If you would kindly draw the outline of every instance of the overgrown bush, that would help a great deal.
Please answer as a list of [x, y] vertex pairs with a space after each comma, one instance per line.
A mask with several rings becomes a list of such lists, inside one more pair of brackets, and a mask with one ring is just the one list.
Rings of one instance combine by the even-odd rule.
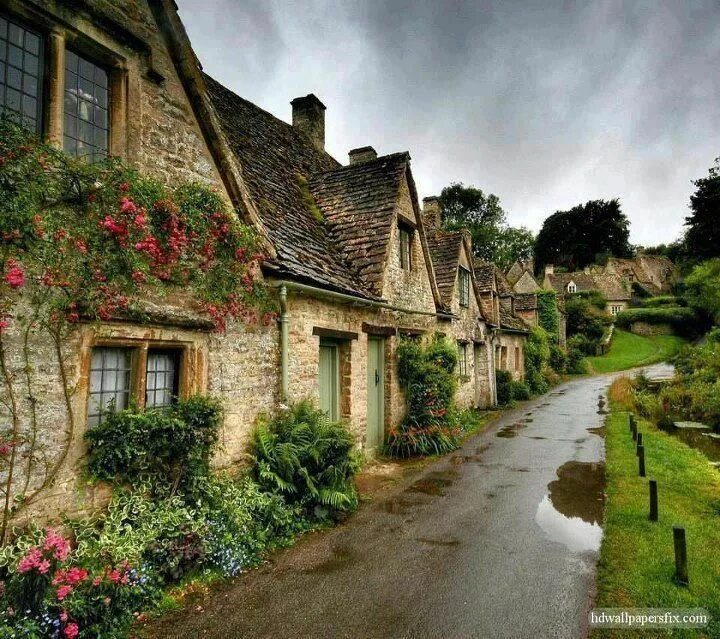
[[567, 372], [568, 360], [568, 356], [567, 351], [554, 341], [551, 341], [549, 345], [550, 351], [550, 358], [549, 362], [551, 369], [559, 375], [561, 375]]
[[531, 393], [536, 394], [546, 393], [549, 387], [549, 383], [547, 374], [550, 367], [550, 359], [551, 355], [550, 340], [546, 331], [540, 327], [536, 327], [531, 330], [526, 342], [524, 351], [525, 359], [525, 381]]
[[529, 400], [532, 395], [531, 391], [528, 385], [524, 382], [515, 380], [510, 380], [510, 396], [513, 401], [520, 401]]
[[579, 342], [585, 342], [585, 337], [581, 335], [577, 335], [567, 341], [567, 352], [566, 371], [570, 374], [584, 374], [588, 371], [587, 363], [585, 359], [586, 353], [583, 348], [584, 345], [579, 344]]
[[289, 503], [299, 504], [305, 512], [321, 519], [356, 508], [358, 500], [353, 478], [359, 468], [359, 458], [354, 449], [355, 443], [352, 436], [345, 426], [329, 419], [326, 414], [305, 401], [280, 411], [270, 418], [259, 423], [253, 434], [251, 447], [254, 463], [252, 471], [255, 480], [267, 491], [282, 494]]
[[615, 317], [616, 324], [623, 328], [629, 328], [634, 322], [641, 322], [653, 325], [668, 324], [676, 334], [690, 337], [697, 335], [702, 328], [702, 324], [694, 310], [688, 307], [676, 306], [660, 306], [656, 307], [638, 308], [628, 309], [619, 313]]
[[88, 446], [88, 469], [91, 475], [98, 479], [130, 484], [151, 480], [157, 490], [171, 489], [192, 492], [198, 479], [208, 475], [211, 453], [217, 441], [222, 412], [219, 401], [196, 395], [169, 408], [141, 411], [133, 408], [120, 411], [108, 411], [102, 423], [89, 429], [85, 436]]
[[497, 404], [502, 407], [511, 405], [513, 400], [511, 383], [512, 381], [512, 376], [510, 372], [501, 370], [495, 370], [496, 382]]
[[687, 306], [687, 302], [683, 298], [672, 295], [661, 295], [644, 299], [642, 302], [642, 307], [648, 308], [669, 307]]
[[457, 347], [448, 340], [437, 336], [429, 345], [423, 345], [413, 340], [404, 340], [397, 349], [399, 382], [405, 394], [407, 408], [406, 415], [401, 424], [390, 431], [385, 448], [386, 452], [392, 456], [405, 457], [441, 454], [457, 448], [459, 429], [453, 403], [457, 384]]
[[537, 292], [538, 315], [538, 321], [540, 328], [541, 326], [556, 343], [559, 339], [559, 315], [556, 292], [552, 290], [543, 290]]

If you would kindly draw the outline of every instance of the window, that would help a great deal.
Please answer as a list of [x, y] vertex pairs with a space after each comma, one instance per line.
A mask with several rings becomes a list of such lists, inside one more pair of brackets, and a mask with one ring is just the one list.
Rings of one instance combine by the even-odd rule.
[[87, 158], [91, 162], [105, 158], [108, 152], [109, 120], [108, 107], [109, 103], [108, 74], [105, 70], [73, 52], [68, 50], [65, 56], [64, 134], [63, 141], [64, 150], [71, 155]]
[[24, 126], [36, 132], [41, 133], [42, 48], [43, 42], [38, 34], [12, 21], [0, 16], [0, 112], [9, 112], [19, 118]]
[[121, 410], [127, 408], [132, 400], [147, 408], [160, 408], [170, 406], [178, 399], [182, 370], [181, 366], [183, 351], [179, 349], [152, 347], [145, 349], [143, 345], [133, 347], [102, 346], [94, 348], [91, 355], [88, 406], [88, 426], [92, 427], [102, 422], [105, 413], [110, 410]]
[[521, 368], [521, 351], [520, 347], [515, 347], [515, 370], [520, 372]]
[[412, 247], [412, 237], [413, 231], [406, 227], [401, 226], [399, 229], [400, 241], [400, 264], [402, 269], [407, 270], [411, 270], [412, 266], [412, 257], [411, 253]]
[[90, 385], [88, 415], [88, 425], [93, 426], [102, 422], [104, 413], [108, 410], [121, 410], [128, 407], [131, 389], [131, 358], [132, 350], [127, 348], [94, 348], [92, 354], [90, 373]]
[[568, 293], [576, 293], [577, 291], [577, 287], [575, 283], [574, 282], [570, 282], [567, 286], [567, 289]]
[[145, 403], [146, 407], [164, 407], [172, 405], [176, 400], [178, 393], [178, 364], [180, 355], [177, 351], [169, 350], [149, 350], [147, 355], [146, 376], [146, 398]]
[[611, 308], [611, 313], [612, 315], [616, 315], [623, 310], [621, 305], [612, 305]]
[[460, 266], [459, 273], [459, 287], [460, 305], [464, 307], [468, 307], [470, 298], [470, 272], [466, 269]]
[[507, 346], [502, 346], [501, 349], [501, 370], [506, 371], [508, 370], [508, 350]]
[[467, 377], [467, 345], [464, 343], [458, 342], [458, 370], [460, 377]]

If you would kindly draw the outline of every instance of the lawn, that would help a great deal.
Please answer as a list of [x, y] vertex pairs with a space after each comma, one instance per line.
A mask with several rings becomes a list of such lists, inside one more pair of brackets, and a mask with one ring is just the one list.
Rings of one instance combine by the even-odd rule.
[[[703, 630], [683, 630], [644, 632], [621, 630], [595, 630], [593, 637], [661, 636], [666, 637], [720, 637], [720, 476], [703, 455], [638, 417], [638, 425], [645, 444], [648, 477], [658, 480], [659, 522], [648, 521], [648, 479], [638, 477], [638, 463], [628, 425], [628, 413], [620, 402], [624, 398], [623, 380], [617, 380], [611, 390], [611, 412], [606, 421], [606, 452], [607, 498], [604, 535], [597, 575], [598, 596], [594, 607], [642, 607], [705, 608], [712, 617], [711, 626]], [[674, 584], [673, 524], [683, 525], [686, 529], [688, 548], [689, 588]]]
[[616, 330], [609, 352], [602, 356], [591, 357], [587, 358], [591, 373], [605, 373], [624, 370], [638, 366], [642, 366], [666, 360], [676, 354], [682, 345], [686, 343], [684, 339], [671, 335], [642, 336], [621, 330]]

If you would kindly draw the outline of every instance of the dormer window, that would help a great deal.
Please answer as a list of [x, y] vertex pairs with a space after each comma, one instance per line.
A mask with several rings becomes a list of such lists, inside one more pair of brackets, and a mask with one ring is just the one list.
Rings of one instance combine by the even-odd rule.
[[407, 226], [401, 225], [399, 227], [400, 249], [400, 264], [402, 269], [409, 271], [412, 269], [412, 248], [413, 230]]
[[570, 293], [576, 293], [577, 291], [577, 287], [575, 283], [574, 282], [570, 282], [567, 286], [567, 292]]
[[470, 272], [466, 269], [460, 266], [458, 275], [459, 281], [459, 301], [461, 306], [468, 307], [470, 298]]

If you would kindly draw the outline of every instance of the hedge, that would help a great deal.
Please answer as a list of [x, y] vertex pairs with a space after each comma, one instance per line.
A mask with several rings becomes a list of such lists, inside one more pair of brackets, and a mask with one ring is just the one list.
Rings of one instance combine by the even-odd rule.
[[656, 307], [628, 309], [619, 313], [615, 316], [615, 323], [622, 328], [629, 328], [634, 322], [642, 322], [653, 325], [662, 324], [668, 324], [674, 332], [680, 335], [692, 335], [698, 332], [700, 321], [695, 311], [687, 307], [673, 306]]

